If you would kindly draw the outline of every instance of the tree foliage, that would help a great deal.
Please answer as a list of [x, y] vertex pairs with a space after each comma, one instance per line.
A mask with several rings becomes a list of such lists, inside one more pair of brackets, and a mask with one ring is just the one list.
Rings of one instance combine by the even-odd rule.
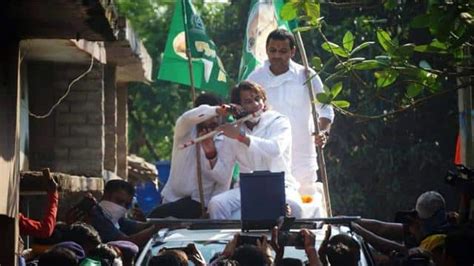
[[393, 218], [393, 212], [398, 209], [412, 207], [417, 195], [428, 189], [450, 191], [443, 183], [443, 178], [452, 161], [457, 124], [456, 91], [470, 85], [459, 81], [459, 77], [472, 76], [469, 54], [464, 52], [472, 46], [472, 24], [473, 6], [467, 0], [450, 3], [442, 1], [384, 1], [384, 5], [375, 5], [369, 0], [354, 5], [350, 1], [344, 2], [320, 4], [321, 16], [315, 16], [306, 3], [315, 1], [297, 0], [286, 3], [287, 19], [299, 18], [307, 49], [313, 52], [313, 68], [319, 73], [327, 87], [324, 93], [317, 95], [317, 101], [334, 105], [341, 115], [337, 116], [327, 154], [328, 173], [332, 199], [337, 214], [354, 214], [389, 219]]

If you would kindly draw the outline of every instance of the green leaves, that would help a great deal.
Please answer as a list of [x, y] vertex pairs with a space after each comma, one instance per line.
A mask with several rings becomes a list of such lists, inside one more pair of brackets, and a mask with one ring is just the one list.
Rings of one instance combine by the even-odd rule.
[[420, 67], [422, 68], [417, 68], [413, 66], [411, 68], [407, 68], [400, 71], [402, 73], [410, 80], [412, 84], [407, 87], [407, 96], [410, 95], [414, 97], [413, 95], [417, 96], [420, 90], [427, 89], [432, 92], [440, 91], [441, 86], [438, 80], [438, 75], [429, 71], [428, 69], [422, 69], [430, 67], [427, 62], [420, 62]]
[[349, 31], [347, 31], [344, 36], [343, 39], [343, 47], [348, 51], [352, 51], [352, 50], [354, 43], [354, 38], [353, 34]]
[[[335, 43], [331, 42], [324, 42], [321, 46], [322, 48], [330, 53], [340, 56], [345, 58], [350, 57], [351, 53], [354, 43], [354, 38], [353, 34], [349, 31], [347, 31], [344, 36], [343, 38], [342, 47], [339, 45]], [[370, 44], [367, 44], [363, 47], [358, 49], [362, 49]]]
[[342, 88], [342, 82], [340, 82], [336, 83], [331, 89], [330, 92], [333, 98], [337, 98], [335, 97], [341, 92]]
[[333, 101], [330, 103], [340, 108], [346, 108], [350, 107], [350, 102], [343, 100], [335, 100], [337, 101]]
[[280, 14], [281, 18], [285, 20], [292, 20], [296, 18], [298, 14], [298, 10], [296, 5], [294, 3], [290, 2], [287, 2], [282, 8]]
[[316, 56], [311, 59], [311, 63], [314, 69], [319, 72], [322, 68], [323, 66], [322, 61], [320, 57], [319, 57]]
[[323, 104], [330, 104], [331, 100], [331, 95], [327, 93], [318, 93], [316, 96], [317, 101]]
[[340, 108], [347, 108], [350, 106], [350, 102], [349, 102], [345, 100], [334, 100], [340, 93], [342, 90], [343, 86], [342, 82], [338, 82], [335, 84], [329, 90], [326, 86], [325, 88], [325, 92], [319, 93], [316, 96], [316, 98], [319, 103], [326, 104], [331, 104], [336, 106]]
[[370, 70], [383, 67], [385, 66], [387, 66], [378, 60], [374, 60], [370, 59], [372, 60], [366, 60], [360, 63], [353, 65], [353, 67], [352, 68], [356, 70]]
[[319, 3], [305, 2], [304, 5], [304, 9], [305, 11], [307, 16], [310, 17], [310, 24], [317, 24], [317, 22], [320, 17], [320, 7]]
[[292, 30], [295, 32], [303, 32], [308, 31], [314, 28], [313, 26], [305, 26], [301, 27], [297, 27]]
[[323, 49], [329, 52], [345, 58], [349, 56], [349, 54], [345, 49], [334, 43], [330, 42], [326, 42], [321, 45], [321, 46]]
[[412, 56], [415, 47], [416, 47], [415, 45], [411, 43], [406, 43], [408, 44], [405, 44], [396, 48], [396, 52], [399, 56], [408, 58]]
[[414, 51], [425, 53], [437, 53], [444, 54], [448, 53], [448, 48], [446, 43], [438, 41], [437, 39], [433, 39], [433, 40], [430, 44], [426, 45], [418, 45], [414, 47]]
[[430, 15], [426, 14], [421, 15], [417, 16], [411, 21], [410, 26], [413, 28], [424, 28], [429, 26], [430, 22]]
[[377, 39], [382, 48], [387, 52], [391, 53], [393, 51], [394, 45], [390, 36], [389, 33], [381, 29], [378, 29], [376, 33]]
[[407, 97], [412, 98], [416, 97], [417, 96], [422, 92], [423, 88], [423, 86], [419, 84], [416, 83], [412, 83], [407, 87], [406, 92]]
[[388, 69], [390, 70], [388, 70], [378, 71], [374, 73], [374, 75], [376, 79], [376, 83], [377, 87], [381, 88], [386, 87], [390, 85], [395, 82], [399, 75], [399, 74], [397, 71]]
[[355, 48], [354, 49], [350, 54], [351, 56], [357, 52], [362, 50], [363, 49], [375, 43], [376, 42], [370, 41], [369, 42], [365, 42], [359, 45]]
[[[281, 7], [280, 15], [283, 20], [291, 20], [298, 19], [303, 21], [307, 21], [310, 26], [314, 26], [319, 25], [320, 19], [320, 4], [312, 1], [297, 1], [293, 0], [288, 2]], [[298, 30], [303, 32], [304, 27], [300, 27], [303, 28]], [[300, 11], [305, 13], [299, 16]]]

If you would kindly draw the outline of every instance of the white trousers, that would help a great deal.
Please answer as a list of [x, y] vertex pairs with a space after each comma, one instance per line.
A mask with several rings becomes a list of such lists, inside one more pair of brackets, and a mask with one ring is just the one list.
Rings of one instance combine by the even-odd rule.
[[[235, 188], [217, 195], [211, 198], [208, 205], [208, 211], [211, 219], [236, 219], [240, 217], [241, 202], [240, 197], [240, 188]], [[298, 218], [302, 218], [302, 201], [300, 195], [295, 189], [285, 188], [286, 199], [286, 203], [290, 206], [291, 210], [291, 216]]]

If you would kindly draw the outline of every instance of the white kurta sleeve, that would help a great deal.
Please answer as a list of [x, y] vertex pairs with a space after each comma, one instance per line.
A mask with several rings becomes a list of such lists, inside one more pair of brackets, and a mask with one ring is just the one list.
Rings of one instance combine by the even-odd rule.
[[191, 132], [193, 127], [194, 127], [198, 124], [203, 122], [217, 115], [216, 111], [217, 107], [215, 106], [201, 105], [188, 111], [179, 117], [176, 123], [175, 128], [175, 133], [174, 140], [183, 140], [184, 137]]
[[257, 155], [259, 155], [265, 158], [273, 158], [280, 157], [283, 153], [291, 144], [291, 128], [289, 120], [285, 117], [280, 116], [272, 124], [269, 130], [273, 131], [272, 132], [272, 137], [268, 139], [249, 135], [248, 136], [250, 139], [249, 151]]

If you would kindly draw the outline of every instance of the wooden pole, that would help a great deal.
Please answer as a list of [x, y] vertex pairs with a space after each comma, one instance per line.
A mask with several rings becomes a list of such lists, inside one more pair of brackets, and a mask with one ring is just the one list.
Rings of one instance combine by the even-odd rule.
[[[317, 145], [315, 145], [317, 156], [317, 161], [320, 172], [321, 178], [324, 188], [324, 197], [323, 197], [327, 212], [328, 217], [332, 217], [332, 212], [327, 175], [325, 162], [323, 149]], [[316, 110], [315, 100], [316, 100], [313, 87], [311, 80], [308, 80], [307, 84], [311, 105], [313, 119], [315, 130], [315, 134], [319, 135], [320, 131], [319, 120], [319, 116]], [[307, 79], [311, 79], [310, 70], [308, 61], [303, 43], [300, 32], [296, 32], [295, 37], [305, 70]]]
[[[196, 97], [194, 82], [194, 78], [192, 60], [192, 55], [191, 55], [189, 39], [187, 27], [187, 22], [186, 5], [185, 1], [188, 0], [182, 0], [183, 19], [184, 23], [185, 35], [186, 53], [190, 78], [190, 82], [192, 97], [193, 105], [194, 105]], [[201, 215], [203, 218], [206, 214], [203, 190], [202, 178], [201, 159], [200, 152], [201, 148], [199, 142], [196, 147], [196, 166], [197, 176], [199, 195], [201, 206]]]

